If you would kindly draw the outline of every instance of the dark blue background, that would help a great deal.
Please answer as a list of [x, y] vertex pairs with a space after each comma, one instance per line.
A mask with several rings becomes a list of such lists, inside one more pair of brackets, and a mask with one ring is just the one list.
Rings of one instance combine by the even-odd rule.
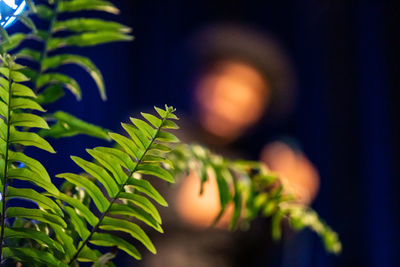
[[[295, 136], [300, 142], [305, 153], [318, 168], [321, 174], [322, 186], [314, 206], [323, 218], [338, 232], [343, 243], [343, 254], [337, 257], [326, 254], [318, 239], [313, 235], [300, 235], [299, 241], [289, 247], [286, 257], [297, 261], [282, 262], [281, 266], [399, 266], [399, 209], [398, 205], [400, 152], [399, 142], [400, 130], [398, 119], [399, 109], [400, 74], [399, 63], [400, 55], [399, 20], [400, 6], [393, 1], [319, 1], [307, 0], [255, 1], [236, 0], [224, 1], [138, 1], [126, 0], [115, 3], [123, 11], [118, 20], [132, 27], [136, 40], [131, 43], [120, 43], [83, 50], [84, 54], [91, 56], [103, 72], [106, 82], [109, 100], [105, 103], [100, 100], [93, 82], [78, 69], [70, 69], [83, 85], [83, 100], [78, 104], [70, 94], [59, 106], [50, 109], [61, 108], [87, 120], [117, 131], [122, 130], [118, 123], [152, 106], [168, 104], [176, 106], [181, 113], [190, 113], [190, 106], [185, 89], [186, 73], [182, 66], [181, 49], [189, 35], [203, 26], [223, 21], [231, 21], [251, 25], [270, 33], [278, 39], [294, 62], [298, 81], [299, 96], [295, 110], [285, 124], [277, 126], [261, 125], [257, 137], [246, 143], [249, 153], [255, 158], [262, 146], [274, 135], [279, 133]], [[54, 142], [58, 155], [50, 157], [42, 152], [42, 162], [52, 167], [52, 173], [63, 171], [79, 171], [67, 155], [84, 155], [84, 149], [105, 143], [85, 136]]]

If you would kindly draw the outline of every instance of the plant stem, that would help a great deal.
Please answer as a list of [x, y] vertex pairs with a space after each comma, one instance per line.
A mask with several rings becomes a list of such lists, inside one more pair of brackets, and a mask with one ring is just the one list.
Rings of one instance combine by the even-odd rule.
[[45, 36], [43, 48], [40, 55], [38, 72], [37, 73], [34, 82], [34, 92], [37, 93], [38, 91], [37, 81], [40, 76], [43, 72], [43, 62], [46, 58], [47, 56], [48, 44], [51, 37], [54, 25], [57, 20], [58, 11], [59, 5], [59, 1], [61, 0], [55, 0], [54, 3], [53, 13], [50, 22], [47, 32], [47, 35]]
[[7, 182], [8, 164], [9, 150], [10, 128], [11, 105], [12, 91], [11, 93], [12, 83], [11, 75], [12, 71], [12, 62], [8, 62], [9, 72], [9, 85], [8, 108], [8, 112], [6, 120], [7, 120], [6, 140], [6, 148], [4, 162], [3, 183], [2, 198], [1, 200], [2, 204], [1, 221], [0, 244], [0, 260], [2, 260], [2, 254], [4, 238], [4, 234], [5, 222], [6, 216], [5, 216], [7, 200], [6, 201], [7, 187]]
[[165, 121], [170, 113], [168, 110], [165, 116], [162, 120], [160, 125], [152, 138], [149, 144], [141, 156], [134, 168], [130, 173], [126, 181], [121, 186], [117, 194], [111, 201], [107, 209], [102, 214], [97, 224], [93, 227], [89, 236], [82, 242], [80, 247], [79, 248], [75, 253], [68, 264], [69, 265], [71, 266], [78, 256], [81, 251], [90, 240], [93, 235], [97, 231], [100, 226], [102, 221], [105, 217], [109, 211], [116, 200], [118, 200], [120, 194], [126, 185], [129, 180], [130, 177], [135, 173], [137, 168], [141, 163], [141, 162], [153, 143], [157, 137]]

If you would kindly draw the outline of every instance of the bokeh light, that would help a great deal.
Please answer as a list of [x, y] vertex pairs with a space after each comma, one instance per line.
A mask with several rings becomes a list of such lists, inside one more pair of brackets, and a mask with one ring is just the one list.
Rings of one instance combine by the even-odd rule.
[[200, 122], [205, 130], [218, 137], [228, 139], [233, 139], [240, 135], [261, 118], [263, 114], [269, 99], [269, 89], [268, 84], [261, 73], [255, 68], [248, 64], [233, 60], [226, 60], [217, 62], [207, 70], [199, 79], [195, 89], [196, 93], [195, 97], [198, 103]]
[[261, 154], [261, 160], [266, 163], [270, 169], [279, 174], [281, 182], [283, 183], [286, 193], [293, 195], [298, 202], [306, 204], [310, 204], [315, 198], [319, 189], [319, 173], [312, 163], [305, 157], [302, 152], [294, 150], [286, 144], [282, 142], [275, 142], [265, 146]]
[[6, 28], [12, 25], [17, 19], [18, 15], [19, 15], [25, 10], [26, 6], [26, 1], [24, 0], [0, 0], [0, 23], [3, 28]]
[[[204, 184], [204, 189], [202, 194], [199, 193], [200, 184], [200, 180], [195, 172], [191, 171], [189, 175], [184, 179], [176, 198], [176, 207], [178, 215], [186, 222], [193, 226], [201, 228], [206, 228], [210, 226], [219, 213], [221, 207], [219, 198], [218, 187], [214, 172], [208, 172], [208, 179]], [[232, 214], [232, 207], [230, 204], [216, 226], [219, 228], [227, 228], [229, 222]]]

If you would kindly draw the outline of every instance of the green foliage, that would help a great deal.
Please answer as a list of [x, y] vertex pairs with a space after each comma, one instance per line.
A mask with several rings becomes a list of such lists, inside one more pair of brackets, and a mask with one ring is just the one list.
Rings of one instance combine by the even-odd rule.
[[[243, 228], [247, 228], [252, 220], [260, 216], [272, 218], [272, 235], [276, 240], [281, 238], [281, 229], [283, 220], [287, 221], [293, 229], [298, 230], [307, 227], [318, 234], [322, 239], [327, 251], [337, 254], [341, 251], [341, 244], [336, 233], [331, 228], [321, 221], [316, 213], [309, 207], [299, 204], [289, 195], [284, 193], [283, 185], [280, 182], [279, 177], [260, 162], [244, 161], [232, 161], [212, 153], [204, 147], [197, 145], [180, 145], [174, 149], [174, 151], [168, 155], [168, 159], [175, 164], [175, 175], [186, 173], [190, 170], [195, 171], [201, 180], [201, 184], [200, 195], [202, 191], [203, 184], [209, 179], [216, 179], [218, 187], [221, 210], [214, 223], [217, 223], [229, 205], [233, 205], [233, 211], [230, 224], [230, 229], [236, 229], [239, 225]], [[211, 171], [214, 175], [210, 176]]]
[[[132, 118], [130, 124], [121, 124], [129, 137], [114, 133], [108, 134], [118, 144], [120, 148], [111, 148], [99, 147], [86, 151], [92, 156], [94, 161], [88, 161], [78, 157], [71, 157], [74, 162], [83, 169], [83, 174], [64, 173], [56, 176], [59, 178], [63, 178], [76, 187], [84, 189], [84, 193], [95, 206], [98, 211], [98, 217], [88, 209], [84, 211], [86, 215], [96, 219], [83, 218], [81, 202], [67, 201], [75, 192], [69, 191], [59, 194], [60, 204], [63, 203], [63, 209], [67, 211], [68, 218], [71, 222], [64, 231], [70, 236], [76, 236], [76, 239], [65, 240], [71, 248], [70, 253], [66, 253], [62, 261], [71, 265], [76, 261], [96, 261], [97, 258], [90, 259], [86, 257], [87, 245], [90, 243], [98, 246], [117, 247], [137, 259], [141, 258], [139, 251], [132, 244], [117, 236], [113, 235], [113, 231], [122, 231], [141, 242], [150, 252], [155, 253], [156, 249], [144, 231], [131, 219], [136, 219], [162, 233], [160, 216], [156, 208], [149, 199], [153, 200], [162, 205], [167, 205], [164, 199], [150, 183], [144, 177], [151, 175], [173, 184], [174, 180], [169, 170], [165, 168], [166, 153], [160, 154], [157, 146], [161, 144], [167, 147], [179, 141], [174, 135], [164, 130], [173, 123], [170, 119], [178, 119], [173, 113], [174, 109], [167, 106], [165, 110], [156, 108], [159, 118], [149, 114], [143, 114], [144, 117], [151, 117], [158, 120], [153, 120], [148, 123], [142, 120]], [[92, 226], [90, 231], [87, 223]], [[158, 157], [148, 157], [156, 154]], [[57, 198], [57, 194], [52, 195]], [[102, 187], [105, 191], [103, 194]]]
[[[32, 146], [55, 154], [55, 151], [47, 141], [34, 132], [25, 130], [29, 128], [49, 128], [46, 122], [41, 116], [32, 114], [33, 111], [43, 111], [42, 107], [34, 100], [36, 96], [29, 87], [22, 84], [30, 79], [22, 73], [23, 66], [15, 63], [11, 56], [6, 55], [1, 57], [0, 78], [0, 114], [1, 118], [0, 123], [0, 172], [1, 208], [0, 257], [18, 259], [35, 257], [40, 255], [44, 261], [48, 262], [54, 260], [53, 256], [37, 250], [10, 246], [6, 245], [2, 240], [28, 238], [52, 248], [60, 250], [61, 247], [45, 236], [39, 231], [32, 229], [17, 228], [11, 229], [10, 225], [6, 223], [6, 218], [13, 218], [18, 217], [33, 220], [47, 224], [58, 224], [66, 226], [61, 209], [53, 200], [38, 192], [43, 191], [56, 195], [60, 192], [52, 183], [47, 171], [40, 162], [18, 151], [25, 146]], [[17, 198], [35, 202], [38, 208], [31, 209], [16, 207], [8, 207], [9, 202]], [[16, 180], [20, 180], [32, 183], [36, 189], [15, 188], [10, 185]]]
[[[142, 113], [142, 119], [132, 117], [129, 123], [122, 123], [125, 135], [118, 134], [86, 122], [63, 111], [49, 113], [41, 106], [57, 102], [65, 95], [64, 89], [68, 90], [79, 100], [82, 95], [81, 88], [74, 78], [60, 71], [63, 65], [72, 64], [79, 66], [89, 73], [98, 87], [101, 97], [106, 99], [103, 77], [100, 71], [90, 59], [84, 56], [59, 52], [60, 48], [91, 46], [110, 42], [131, 40], [130, 28], [116, 22], [102, 20], [95, 17], [79, 17], [80, 11], [103, 12], [118, 14], [119, 10], [110, 2], [102, 0], [59, 0], [37, 1], [36, 7], [31, 0], [26, 1], [31, 10], [19, 16], [20, 21], [29, 29], [30, 33], [17, 33], [10, 35], [0, 26], [1, 44], [0, 71], [0, 257], [2, 261], [27, 263], [31, 266], [78, 266], [80, 262], [89, 262], [96, 266], [114, 266], [112, 261], [119, 249], [136, 259], [142, 258], [139, 250], [127, 240], [121, 237], [121, 232], [140, 242], [152, 253], [156, 253], [156, 249], [142, 227], [147, 226], [162, 233], [162, 219], [156, 206], [169, 206], [164, 198], [148, 180], [148, 176], [157, 177], [168, 183], [174, 183], [176, 177], [190, 170], [197, 172], [203, 184], [209, 177], [208, 173], [213, 171], [218, 186], [221, 210], [216, 223], [229, 206], [233, 205], [231, 228], [248, 227], [249, 223], [260, 215], [272, 218], [272, 236], [280, 239], [282, 220], [287, 221], [296, 230], [308, 227], [322, 237], [326, 250], [335, 253], [341, 252], [341, 245], [336, 234], [310, 208], [301, 205], [285, 194], [278, 177], [259, 162], [231, 161], [210, 152], [205, 148], [195, 145], [176, 145], [180, 140], [169, 131], [177, 129], [175, 109], [167, 106], [163, 109], [155, 108], [156, 115]], [[115, 147], [99, 147], [85, 150], [92, 157], [88, 160], [73, 156], [72, 160], [82, 169], [82, 173], [63, 173], [55, 176], [65, 181], [59, 190], [54, 186], [46, 169], [40, 162], [25, 154], [25, 147], [30, 146], [53, 153], [54, 149], [44, 138], [72, 137], [79, 133], [115, 142]], [[24, 200], [35, 204], [36, 208], [18, 207], [14, 199]], [[27, 39], [42, 43], [42, 49], [38, 50], [24, 45]], [[102, 254], [97, 247], [109, 247], [109, 252]], [[21, 60], [28, 60], [28, 67], [20, 65]], [[49, 26], [45, 30], [39, 27], [43, 22]], [[33, 20], [27, 16], [34, 14]]]
[[110, 141], [111, 139], [107, 133], [107, 130], [95, 125], [84, 121], [79, 119], [72, 115], [62, 111], [58, 111], [52, 114], [47, 114], [47, 120], [56, 120], [56, 123], [52, 125], [52, 127], [48, 129], [44, 129], [39, 132], [42, 137], [52, 137], [57, 138], [74, 136], [80, 134], [85, 134], [94, 137]]
[[[82, 16], [80, 11], [88, 11], [118, 14], [119, 10], [109, 1], [91, 0], [43, 0], [36, 2], [36, 7], [31, 0], [28, 4], [30, 11], [20, 15], [19, 20], [31, 31], [27, 33], [19, 32], [9, 36], [6, 31], [2, 29], [3, 41], [0, 46], [0, 50], [4, 53], [13, 53], [18, 60], [23, 60], [29, 64], [22, 72], [31, 79], [33, 90], [38, 96], [36, 101], [43, 105], [51, 104], [64, 97], [66, 90], [73, 94], [78, 101], [84, 93], [75, 78], [61, 72], [64, 65], [75, 65], [86, 71], [92, 78], [96, 85], [103, 100], [107, 100], [105, 84], [102, 73], [90, 58], [68, 52], [70, 47], [91, 47], [97, 45], [120, 41], [129, 41], [133, 39], [130, 28], [117, 22], [92, 17]], [[87, 123], [64, 112], [60, 111], [52, 114], [46, 114], [45, 118], [53, 122], [49, 130], [39, 132], [43, 136], [57, 138], [68, 137], [80, 134], [84, 134], [104, 139], [110, 140], [105, 130], [100, 127]], [[28, 39], [41, 43], [42, 49], [36, 49], [37, 45], [30, 47], [26, 46]], [[43, 28], [38, 25], [47, 25]]]
[[[49, 265], [74, 266], [79, 262], [93, 262], [94, 266], [111, 265], [111, 261], [115, 254], [111, 252], [103, 255], [98, 251], [89, 247], [89, 244], [97, 246], [116, 247], [136, 259], [141, 259], [140, 252], [132, 244], [115, 234], [116, 231], [125, 232], [142, 243], [151, 253], [156, 253], [156, 249], [147, 235], [135, 221], [139, 221], [162, 233], [161, 218], [152, 200], [163, 206], [168, 206], [164, 199], [145, 177], [150, 175], [171, 183], [175, 182], [171, 173], [172, 166], [166, 163], [167, 152], [160, 152], [160, 146], [170, 149], [173, 144], [179, 141], [173, 134], [164, 130], [178, 127], [171, 121], [177, 119], [171, 106], [164, 110], [156, 108], [159, 117], [143, 113], [144, 118], [151, 118], [148, 122], [139, 119], [131, 118], [131, 123], [122, 124], [128, 136], [112, 133], [108, 135], [120, 146], [116, 148], [98, 147], [87, 151], [92, 157], [91, 162], [75, 156], [70, 158], [85, 172], [79, 174], [65, 173], [55, 176], [66, 180], [65, 184], [74, 186], [64, 186], [63, 193], [53, 186], [43, 166], [38, 162], [20, 152], [15, 152], [10, 149], [14, 143], [7, 144], [7, 140], [13, 140], [13, 133], [10, 129], [2, 136], [7, 148], [3, 157], [5, 165], [2, 180], [4, 184], [2, 206], [6, 207], [8, 200], [19, 198], [35, 202], [39, 209], [31, 209], [10, 206], [3, 209], [3, 233], [2, 240], [14, 239], [24, 240], [26, 244], [22, 248], [17, 241], [15, 246], [7, 246], [2, 248], [4, 260], [10, 258], [17, 261]], [[23, 76], [14, 72], [21, 66], [14, 63], [6, 63], [9, 68], [9, 74], [3, 78], [8, 81], [9, 89], [15, 83], [13, 79], [24, 81]], [[9, 185], [11, 179], [27, 180], [42, 188], [41, 192], [28, 188], [15, 188]], [[10, 116], [2, 113], [4, 117], [3, 123], [6, 127], [13, 118], [13, 113], [18, 114], [19, 110], [10, 108]], [[23, 225], [9, 225], [4, 218], [28, 219]], [[25, 162], [26, 167], [18, 168], [11, 163]], [[90, 209], [91, 202], [96, 207], [97, 213]], [[78, 197], [83, 194], [88, 201], [84, 202]], [[10, 100], [2, 103], [13, 103], [12, 89]], [[49, 144], [38, 136], [44, 144]], [[40, 174], [40, 179], [34, 178]], [[25, 241], [28, 239], [35, 243]]]

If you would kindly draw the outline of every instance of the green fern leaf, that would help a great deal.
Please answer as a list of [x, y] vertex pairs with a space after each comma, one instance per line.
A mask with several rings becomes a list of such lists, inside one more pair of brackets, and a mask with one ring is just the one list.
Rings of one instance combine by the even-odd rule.
[[30, 132], [20, 132], [16, 130], [13, 128], [11, 128], [9, 142], [12, 144], [20, 144], [26, 146], [34, 146], [41, 149], [45, 150], [51, 153], [55, 153], [54, 149], [51, 146], [45, 139], [41, 138], [38, 134]]
[[59, 243], [50, 238], [46, 233], [32, 229], [28, 228], [17, 228], [13, 227], [15, 228], [5, 228], [5, 237], [8, 239], [30, 239], [34, 240], [40, 244], [45, 246], [53, 250], [56, 250], [62, 253], [64, 253], [65, 252], [63, 246]]
[[131, 122], [144, 134], [148, 137], [148, 138], [153, 136], [155, 132], [155, 130], [148, 124], [144, 121], [140, 119], [132, 118], [130, 118]]
[[[46, 104], [54, 103], [65, 95], [62, 88], [69, 89], [80, 101], [82, 93], [79, 85], [74, 78], [64, 74], [55, 72], [61, 66], [67, 64], [73, 64], [81, 67], [88, 72], [94, 81], [100, 93], [102, 99], [106, 101], [106, 91], [103, 77], [100, 71], [90, 59], [79, 55], [67, 54], [60, 54], [54, 49], [71, 46], [86, 47], [118, 41], [128, 41], [134, 39], [130, 35], [130, 28], [116, 22], [103, 20], [95, 17], [77, 17], [73, 12], [90, 11], [100, 11], [115, 14], [120, 12], [110, 1], [94, 0], [75, 0], [71, 1], [57, 0], [47, 4], [31, 5], [31, 12], [44, 21], [35, 25], [36, 20], [32, 20], [25, 15], [20, 15], [23, 22], [31, 29], [31, 33], [10, 35], [6, 42], [1, 43], [2, 52], [16, 49], [25, 40], [35, 40], [43, 45], [43, 49], [30, 48], [25, 46], [14, 55], [19, 59], [27, 59], [34, 62], [31, 68], [22, 69], [20, 74], [32, 79], [33, 91], [39, 93], [37, 103]], [[52, 132], [53, 137], [58, 138], [72, 136], [76, 134], [86, 134], [105, 139], [111, 139], [103, 134], [99, 134], [92, 131], [74, 131], [62, 124], [55, 123]], [[58, 19], [65, 13], [71, 13], [66, 20]], [[0, 98], [6, 98], [5, 94], [0, 93]], [[18, 77], [14, 77], [14, 81], [22, 81]], [[41, 27], [47, 23], [47, 28]], [[59, 35], [60, 30], [64, 33]], [[33, 97], [33, 93], [28, 96]]]
[[62, 38], [53, 38], [49, 41], [48, 46], [48, 51], [52, 51], [60, 48], [69, 47], [83, 47], [94, 46], [102, 44], [111, 42], [124, 41], [132, 41], [133, 37], [129, 35], [123, 33], [108, 31], [102, 31], [100, 32], [87, 32], [66, 37]]
[[177, 143], [181, 141], [174, 135], [168, 132], [160, 131], [159, 135], [159, 139], [160, 141], [172, 143]]
[[151, 216], [147, 213], [141, 209], [136, 207], [123, 204], [113, 204], [113, 205], [108, 212], [112, 215], [125, 215], [131, 217], [136, 218], [142, 221], [156, 230], [161, 233], [163, 233], [163, 229], [162, 229], [160, 224]]
[[151, 150], [153, 150], [163, 152], [170, 152], [171, 150], [172, 149], [167, 146], [163, 144], [155, 143], [154, 142], [151, 146]]
[[296, 203], [292, 197], [283, 193], [283, 186], [280, 182], [278, 176], [270, 171], [261, 162], [241, 161], [231, 161], [220, 156], [213, 154], [208, 150], [198, 145], [183, 145], [175, 148], [173, 152], [168, 154], [170, 161], [174, 162], [175, 167], [174, 171], [175, 175], [182, 173], [187, 173], [189, 169], [197, 173], [202, 183], [208, 179], [208, 171], [213, 170], [218, 187], [221, 209], [214, 223], [217, 223], [224, 213], [228, 205], [232, 205], [234, 209], [232, 215], [230, 225], [231, 229], [235, 229], [240, 224], [246, 226], [253, 220], [259, 216], [272, 217], [272, 237], [275, 239], [280, 239], [282, 234], [281, 225], [282, 220], [286, 218], [294, 229], [298, 230], [307, 227], [319, 235], [323, 240], [326, 250], [333, 253], [339, 253], [341, 249], [341, 244], [336, 233], [334, 232], [318, 218], [317, 214], [308, 207]]
[[97, 225], [99, 220], [98, 219], [89, 209], [89, 208], [84, 205], [81, 201], [75, 198], [73, 198], [62, 193], [58, 193], [58, 194], [51, 195], [54, 196], [74, 208], [78, 215], [82, 216], [91, 226], [93, 226]]
[[[75, 218], [71, 225], [75, 227], [74, 231], [83, 239], [79, 242], [77, 251], [71, 259], [70, 264], [80, 259], [80, 253], [84, 250], [87, 243], [95, 243], [107, 246], [116, 243], [111, 241], [99, 240], [93, 241], [93, 237], [97, 235], [98, 229], [109, 231], [120, 231], [128, 233], [134, 238], [140, 241], [146, 248], [155, 253], [155, 247], [142, 229], [136, 224], [121, 218], [134, 218], [148, 225], [158, 231], [162, 232], [160, 215], [155, 207], [147, 198], [151, 198], [163, 206], [167, 206], [166, 201], [147, 180], [142, 179], [142, 175], [149, 175], [159, 177], [169, 182], [175, 181], [169, 172], [161, 166], [167, 161], [161, 156], [155, 156], [151, 154], [154, 144], [164, 143], [163, 148], [167, 146], [168, 141], [176, 142], [176, 138], [172, 134], [168, 135], [163, 130], [163, 123], [175, 109], [166, 106], [165, 117], [160, 119], [159, 128], [154, 128], [142, 120], [131, 120], [137, 123], [137, 127], [130, 124], [122, 124], [129, 137], [113, 133], [109, 134], [122, 148], [109, 148], [101, 147], [86, 151], [96, 160], [96, 164], [76, 157], [71, 158], [90, 176], [90, 180], [84, 176], [68, 173], [56, 175], [60, 178], [64, 178], [69, 182], [84, 189], [101, 213], [98, 222], [92, 229], [89, 235], [82, 232], [82, 221]], [[127, 253], [138, 258], [139, 254], [126, 247], [124, 242], [118, 245], [122, 249], [128, 250]], [[102, 187], [109, 193], [110, 201], [106, 200], [101, 192]]]
[[158, 224], [162, 223], [161, 217], [158, 211], [154, 205], [146, 198], [137, 194], [133, 194], [124, 192], [121, 192], [119, 196], [121, 200], [122, 199], [128, 200], [131, 203], [141, 208], [149, 214], [155, 219]]
[[51, 20], [54, 14], [54, 11], [49, 7], [45, 5], [41, 4], [35, 6], [37, 11], [36, 14], [39, 18], [46, 20]]
[[133, 170], [134, 169], [136, 164], [133, 162], [128, 154], [120, 150], [114, 148], [102, 147], [97, 147], [93, 149], [95, 150], [105, 154], [110, 155], [112, 158], [113, 156], [115, 160], [118, 160], [118, 164], [120, 165], [129, 171]]
[[35, 23], [33, 22], [31, 18], [30, 18], [26, 15], [24, 13], [19, 16], [18, 15], [18, 20], [23, 23], [26, 27], [30, 29], [34, 32], [38, 31], [37, 30]]
[[159, 204], [162, 206], [166, 207], [169, 205], [168, 204], [165, 200], [149, 182], [145, 180], [136, 179], [134, 178], [130, 178], [127, 183], [127, 186], [131, 186], [137, 190], [138, 191], [146, 195], [154, 200]]
[[102, 255], [102, 253], [101, 253], [97, 250], [92, 249], [87, 246], [84, 246], [78, 256], [77, 260], [80, 262], [94, 262], [98, 260]]
[[35, 209], [30, 209], [18, 207], [10, 207], [7, 209], [6, 216], [9, 218], [18, 217], [22, 217], [42, 222], [52, 224], [60, 225], [66, 229], [67, 225], [65, 221], [59, 216], [58, 215], [50, 214], [41, 210]]
[[108, 130], [102, 128], [93, 124], [84, 121], [70, 114], [60, 111], [48, 115], [49, 120], [56, 120], [57, 122], [51, 125], [49, 130], [43, 130], [38, 133], [43, 137], [51, 137], [55, 138], [75, 136], [75, 135], [84, 134], [102, 139], [109, 141], [111, 139], [108, 134]]
[[102, 221], [99, 228], [104, 230], [115, 231], [121, 231], [125, 232], [129, 234], [134, 238], [140, 241], [148, 250], [154, 254], [156, 253], [156, 250], [153, 244], [149, 238], [143, 230], [137, 225], [133, 223], [121, 219], [113, 218], [106, 216]]
[[78, 157], [72, 156], [71, 159], [79, 166], [89, 174], [98, 180], [104, 186], [108, 193], [111, 198], [115, 197], [118, 193], [119, 189], [117, 184], [113, 178], [109, 175], [107, 171], [98, 165], [94, 163], [84, 160]]
[[38, 128], [49, 129], [49, 127], [46, 121], [41, 117], [33, 114], [25, 113], [15, 113], [17, 114], [13, 114], [12, 118], [9, 123], [13, 126], [20, 126], [34, 128]]
[[34, 50], [36, 49], [27, 48], [23, 48], [13, 55], [18, 59], [22, 59], [29, 60], [35, 62], [39, 62], [40, 60], [40, 51]]
[[9, 36], [7, 31], [1, 26], [0, 28], [0, 32], [1, 40], [4, 40], [4, 42], [9, 42]]
[[82, 93], [79, 85], [76, 81], [76, 80], [66, 75], [59, 73], [46, 73], [41, 75], [40, 75], [38, 79], [37, 78], [36, 86], [39, 88], [49, 84], [61, 84], [71, 92], [79, 101], [81, 98]]
[[151, 114], [143, 113], [141, 113], [142, 116], [152, 124], [155, 128], [159, 128], [161, 126], [162, 122], [162, 120], [158, 118]]
[[15, 188], [10, 186], [7, 189], [7, 198], [17, 198], [30, 200], [36, 202], [37, 205], [42, 209], [46, 210], [50, 210], [61, 217], [65, 216], [60, 208], [54, 201], [47, 197], [39, 193], [32, 189]]
[[42, 65], [43, 71], [46, 71], [48, 69], [55, 69], [63, 65], [69, 64], [73, 64], [77, 65], [81, 67], [89, 73], [95, 82], [100, 93], [102, 99], [105, 100], [107, 99], [103, 76], [100, 71], [96, 66], [89, 58], [77, 55], [69, 54], [61, 54], [50, 57], [43, 60]]
[[27, 109], [36, 110], [44, 112], [44, 110], [38, 103], [33, 100], [27, 98], [17, 97], [16, 98], [15, 97], [10, 105], [12, 110], [19, 109]]
[[105, 154], [99, 151], [95, 150], [91, 150], [87, 149], [86, 151], [97, 161], [108, 171], [109, 171], [116, 180], [116, 182], [120, 185], [124, 183], [127, 179], [128, 178], [126, 173], [122, 170], [121, 166], [121, 162], [116, 158], [115, 157], [108, 154]]
[[5, 247], [4, 249], [3, 247], [3, 252], [4, 258], [12, 258], [16, 260], [17, 261], [30, 264], [33, 262], [35, 262], [43, 264], [47, 266], [51, 266], [68, 267], [68, 265], [58, 260], [55, 256], [50, 253], [41, 251], [31, 248], [15, 248]]
[[[11, 91], [13, 96], [19, 96], [26, 97], [35, 98], [37, 97], [33, 91], [28, 87], [22, 84], [17, 83], [13, 83], [11, 86]], [[43, 110], [42, 108], [36, 108], [36, 110], [44, 111]]]
[[131, 33], [131, 28], [116, 22], [93, 18], [74, 18], [62, 21], [58, 21], [54, 24], [53, 29], [53, 33], [60, 31], [82, 32], [93, 31], [108, 31], [124, 33]]
[[126, 153], [127, 153], [135, 159], [135, 161], [137, 161], [142, 151], [136, 146], [135, 142], [128, 138], [119, 134], [113, 133], [109, 133], [109, 136], [123, 148]]
[[[0, 161], [1, 175], [1, 213], [0, 254], [5, 258], [11, 258], [25, 262], [29, 259], [32, 262], [49, 264], [58, 262], [52, 255], [42, 251], [33, 249], [16, 249], [6, 246], [4, 239], [8, 239], [8, 244], [15, 244], [15, 239], [20, 239], [30, 235], [39, 248], [45, 246], [49, 248], [54, 248], [59, 251], [63, 251], [57, 243], [39, 233], [32, 230], [23, 230], [20, 224], [15, 230], [9, 226], [5, 218], [16, 218], [15, 222], [21, 221], [25, 218], [37, 222], [38, 227], [47, 227], [52, 224], [60, 225], [64, 227], [68, 226], [63, 219], [64, 214], [58, 205], [51, 199], [33, 189], [15, 188], [9, 185], [14, 180], [27, 181], [52, 194], [59, 194], [58, 189], [53, 185], [45, 168], [37, 161], [21, 152], [14, 152], [14, 148], [22, 148], [26, 146], [33, 146], [54, 153], [55, 151], [48, 142], [35, 133], [26, 130], [33, 128], [48, 128], [46, 121], [31, 111], [45, 111], [35, 100], [36, 96], [30, 88], [20, 83], [29, 81], [28, 77], [22, 73], [24, 67], [15, 63], [11, 57], [7, 55], [1, 58], [3, 61], [0, 70], [1, 75], [0, 79], [1, 91], [0, 111], [2, 118], [0, 122], [1, 150], [2, 157]], [[38, 208], [32, 209], [17, 207], [9, 207], [7, 204], [16, 198], [37, 203]]]
[[160, 178], [170, 183], [175, 183], [174, 177], [167, 171], [160, 166], [156, 164], [140, 164], [137, 169], [138, 173], [155, 176]]
[[50, 178], [46, 170], [42, 164], [38, 161], [32, 158], [27, 156], [24, 154], [20, 152], [15, 152], [10, 150], [8, 156], [10, 161], [15, 162], [19, 162], [25, 164], [27, 168], [33, 172], [34, 172], [34, 175], [39, 177], [44, 181], [51, 182]]
[[41, 105], [54, 103], [65, 95], [62, 84], [52, 84], [44, 87], [38, 95], [36, 100]]
[[124, 251], [131, 256], [136, 259], [139, 260], [141, 259], [141, 255], [135, 247], [123, 239], [113, 235], [105, 233], [94, 233], [90, 241], [90, 243], [100, 246], [104, 246], [111, 247], [116, 246], [120, 249]]
[[7, 52], [16, 48], [27, 38], [27, 35], [22, 33], [16, 33], [8, 37], [8, 39], [0, 44], [0, 48], [3, 52]]
[[163, 124], [163, 128], [166, 129], [175, 129], [173, 130], [179, 129], [179, 126], [174, 122], [170, 120], [165, 120]]
[[64, 209], [70, 218], [72, 225], [73, 223], [74, 228], [77, 232], [81, 239], [85, 239], [89, 237], [90, 233], [89, 230], [88, 230], [84, 220], [81, 216], [78, 215], [74, 209], [68, 206], [65, 206]]
[[58, 178], [63, 178], [72, 183], [85, 189], [88, 194], [90, 195], [99, 211], [103, 212], [107, 210], [109, 204], [108, 200], [104, 197], [100, 189], [92, 182], [87, 178], [83, 176], [70, 173], [62, 173], [64, 174], [59, 174], [55, 176]]
[[114, 14], [118, 14], [119, 10], [110, 2], [101, 0], [75, 0], [71, 1], [64, 1], [60, 2], [59, 7], [59, 12], [72, 12], [87, 11], [91, 10], [102, 11]]
[[128, 133], [131, 139], [132, 140], [133, 140], [135, 144], [140, 150], [138, 153], [143, 153], [142, 150], [145, 150], [148, 145], [150, 144], [151, 140], [150, 140], [139, 130], [133, 126], [132, 126], [128, 124], [122, 123], [122, 126], [127, 133]]
[[54, 225], [53, 223], [52, 228], [53, 230], [57, 239], [60, 243], [62, 243], [66, 253], [67, 259], [69, 259], [76, 253], [76, 249], [73, 243], [73, 239], [69, 235], [64, 232], [63, 228], [66, 228], [66, 226], [64, 226]]

